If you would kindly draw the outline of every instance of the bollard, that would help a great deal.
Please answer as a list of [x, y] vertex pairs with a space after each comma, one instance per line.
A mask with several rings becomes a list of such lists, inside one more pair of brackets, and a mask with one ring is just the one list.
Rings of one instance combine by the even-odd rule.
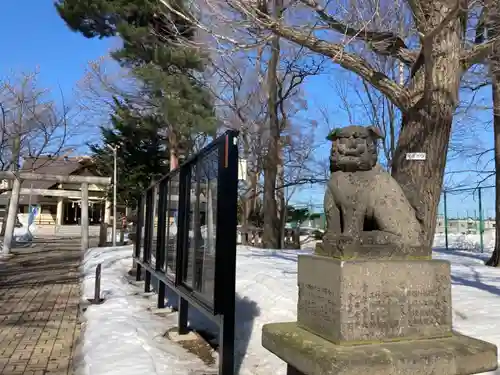
[[99, 240], [99, 247], [105, 247], [107, 244], [107, 239], [108, 225], [104, 222], [103, 221], [100, 225]]
[[101, 273], [101, 264], [98, 264], [96, 268], [95, 281], [94, 299], [88, 299], [88, 301], [92, 304], [100, 304], [104, 302], [104, 299], [100, 298], [100, 293]]

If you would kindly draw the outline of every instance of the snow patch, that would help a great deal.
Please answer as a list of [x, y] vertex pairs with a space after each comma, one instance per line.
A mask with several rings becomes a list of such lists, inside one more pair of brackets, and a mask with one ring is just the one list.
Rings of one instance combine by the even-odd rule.
[[[98, 263], [102, 263], [102, 297], [107, 300], [101, 305], [90, 305], [83, 315], [85, 320], [81, 352], [80, 367], [82, 374], [102, 375], [163, 374], [217, 374], [217, 368], [207, 366], [199, 359], [176, 344], [164, 338], [163, 334], [177, 324], [177, 313], [159, 316], [152, 314], [150, 310], [155, 307], [156, 296], [145, 296], [126, 273], [132, 267], [132, 246], [123, 247], [90, 249], [86, 252], [83, 267], [83, 299], [93, 297], [95, 268]], [[286, 364], [261, 346], [261, 330], [263, 325], [271, 322], [292, 321], [296, 319], [297, 294], [297, 255], [308, 251], [258, 249], [239, 245], [237, 250], [236, 315], [236, 373], [243, 375], [286, 375]], [[500, 269], [483, 266], [485, 261], [491, 254], [491, 246], [482, 254], [474, 251], [435, 249], [434, 258], [451, 261], [454, 323], [454, 329], [468, 335], [500, 345], [500, 331], [497, 324], [500, 319]], [[189, 322], [195, 328], [213, 330], [215, 326], [194, 309], [190, 309]], [[471, 244], [476, 239], [465, 237]], [[498, 370], [484, 374], [500, 374]]]
[[89, 305], [83, 315], [83, 340], [80, 346], [77, 368], [79, 374], [92, 375], [166, 374], [177, 375], [201, 374], [211, 370], [199, 359], [182, 348], [163, 337], [167, 330], [175, 327], [177, 323], [175, 314], [159, 317], [147, 310], [155, 306], [156, 296], [142, 297], [140, 288], [133, 284], [127, 273], [132, 268], [132, 246], [111, 248], [98, 248], [90, 249], [86, 252], [82, 268], [83, 275], [82, 288], [82, 302], [93, 297], [96, 265], [101, 263], [102, 267], [101, 285], [102, 289], [101, 297], [106, 301], [100, 305]]

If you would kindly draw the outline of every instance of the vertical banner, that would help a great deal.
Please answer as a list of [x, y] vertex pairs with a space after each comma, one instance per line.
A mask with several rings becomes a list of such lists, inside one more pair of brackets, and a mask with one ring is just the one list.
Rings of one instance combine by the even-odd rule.
[[27, 222], [28, 229], [34, 222], [36, 217], [37, 217], [40, 210], [39, 206], [35, 205], [36, 206], [31, 206], [30, 204], [29, 208], [29, 212], [28, 223]]

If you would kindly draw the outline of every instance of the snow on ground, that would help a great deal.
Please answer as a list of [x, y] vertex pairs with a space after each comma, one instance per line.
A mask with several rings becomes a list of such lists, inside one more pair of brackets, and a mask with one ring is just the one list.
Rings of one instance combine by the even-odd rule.
[[[480, 240], [480, 234], [456, 234], [448, 233], [448, 244], [449, 248], [453, 248], [463, 250], [467, 250], [477, 252], [481, 251]], [[492, 249], [495, 244], [495, 230], [488, 230], [483, 233], [483, 245], [485, 250]], [[434, 241], [434, 247], [445, 248], [446, 244], [445, 234], [436, 234]]]
[[[85, 275], [83, 285], [83, 297], [88, 298], [92, 297], [94, 285], [94, 271], [97, 264], [102, 263], [102, 281], [103, 297], [107, 300], [104, 304], [89, 307], [84, 314], [85, 321], [82, 351], [85, 357], [82, 366], [84, 374], [101, 375], [138, 373], [145, 374], [193, 374], [216, 373], [216, 367], [208, 368], [197, 358], [161, 336], [169, 329], [176, 326], [176, 313], [160, 318], [147, 309], [154, 306], [156, 297], [141, 297], [141, 289], [131, 283], [127, 272], [131, 266], [131, 246], [126, 247], [91, 249], [86, 253], [83, 269]], [[236, 342], [236, 365], [240, 375], [285, 375], [286, 367], [282, 361], [261, 346], [261, 328], [265, 323], [295, 320], [297, 297], [297, 255], [308, 251], [280, 250], [266, 250], [239, 246], [237, 259]], [[434, 258], [450, 260], [452, 267], [454, 328], [462, 333], [500, 345], [500, 330], [497, 325], [500, 320], [500, 269], [485, 267], [483, 262], [490, 256], [491, 248], [481, 254], [471, 244], [472, 251], [446, 250], [442, 248], [441, 239], [436, 237]], [[198, 314], [190, 314], [190, 323], [195, 328], [205, 328], [211, 326]], [[475, 238], [458, 238], [454, 240], [475, 244]], [[500, 371], [486, 373], [500, 375]]]
[[167, 330], [176, 326], [176, 318], [174, 314], [164, 317], [155, 316], [147, 309], [154, 306], [155, 296], [143, 297], [140, 289], [131, 282], [132, 278], [126, 274], [131, 267], [132, 246], [116, 247], [90, 249], [86, 252], [83, 265], [82, 298], [92, 298], [94, 293], [95, 269], [98, 263], [102, 263], [101, 297], [107, 301], [100, 305], [89, 305], [83, 315], [83, 340], [78, 350], [80, 358], [76, 368], [79, 374], [92, 375], [165, 374], [180, 375], [213, 372], [198, 358], [163, 337]]

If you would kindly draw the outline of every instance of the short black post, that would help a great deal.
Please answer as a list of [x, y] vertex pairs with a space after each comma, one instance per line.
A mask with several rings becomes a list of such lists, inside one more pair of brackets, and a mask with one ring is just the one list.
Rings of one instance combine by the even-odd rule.
[[159, 281], [158, 284], [158, 296], [157, 307], [161, 309], [161, 308], [165, 308], [165, 285], [163, 282]]
[[98, 264], [96, 268], [95, 283], [94, 299], [95, 301], [99, 301], [100, 299], [100, 293], [101, 275], [101, 264]]
[[[234, 362], [235, 342], [234, 344], [235, 336], [235, 321], [234, 310], [232, 311], [234, 312], [225, 314], [222, 317], [219, 339], [219, 347], [218, 351], [219, 361], [219, 375], [234, 375]], [[232, 305], [234, 309], [234, 301]]]
[[183, 335], [183, 334], [187, 334], [189, 332], [188, 327], [188, 312], [189, 306], [188, 301], [180, 296], [179, 297], [178, 321], [178, 334]]
[[138, 263], [136, 263], [136, 282], [141, 281], [142, 275], [142, 266]]
[[104, 300], [100, 298], [101, 284], [101, 264], [96, 265], [95, 280], [94, 298], [92, 299], [88, 299], [88, 301], [92, 304], [99, 304], [103, 302]]
[[144, 289], [145, 293], [147, 293], [151, 292], [151, 273], [147, 270], [145, 270], [145, 282]]

